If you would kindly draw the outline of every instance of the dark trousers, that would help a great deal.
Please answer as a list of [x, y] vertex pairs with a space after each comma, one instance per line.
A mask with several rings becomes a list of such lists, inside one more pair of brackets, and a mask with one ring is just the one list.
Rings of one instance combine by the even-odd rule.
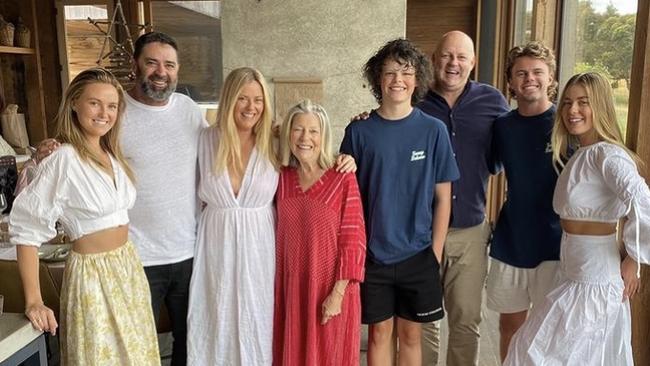
[[145, 272], [149, 283], [152, 299], [151, 301], [155, 320], [157, 325], [159, 319], [161, 306], [164, 300], [168, 312], [171, 324], [173, 340], [173, 344], [171, 365], [174, 366], [186, 365], [187, 355], [186, 341], [187, 333], [187, 323], [186, 323], [188, 308], [189, 287], [192, 270], [193, 258], [178, 263], [144, 267]]

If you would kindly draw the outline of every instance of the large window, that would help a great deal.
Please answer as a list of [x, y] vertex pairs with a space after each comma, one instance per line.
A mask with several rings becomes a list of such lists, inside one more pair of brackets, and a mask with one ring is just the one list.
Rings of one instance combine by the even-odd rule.
[[515, 27], [513, 44], [516, 45], [524, 44], [532, 40], [532, 28], [533, 6], [533, 0], [517, 0], [515, 4]]
[[175, 38], [179, 46], [179, 84], [177, 90], [188, 95], [197, 102], [210, 104], [217, 103], [222, 81], [223, 72], [222, 67], [220, 1], [151, 1], [151, 21], [154, 30], [166, 33]]
[[630, 76], [632, 61], [637, 4], [637, 0], [564, 0], [564, 6], [561, 38], [560, 83], [562, 87], [573, 74], [586, 71], [597, 71], [608, 77], [613, 88], [617, 115], [617, 119], [623, 131], [624, 137], [627, 122]]

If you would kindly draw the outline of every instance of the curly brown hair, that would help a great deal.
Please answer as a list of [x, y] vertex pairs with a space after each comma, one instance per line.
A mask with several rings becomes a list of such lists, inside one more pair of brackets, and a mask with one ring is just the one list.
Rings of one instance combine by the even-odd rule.
[[[554, 51], [546, 46], [541, 42], [537, 41], [533, 41], [524, 45], [514, 46], [508, 53], [505, 68], [506, 81], [510, 82], [512, 75], [512, 69], [517, 59], [521, 57], [529, 57], [541, 60], [548, 66], [552, 79], [547, 91], [549, 100], [553, 101], [557, 95], [558, 87], [558, 83], [555, 77], [556, 73], [556, 61]], [[515, 97], [514, 91], [510, 88], [508, 90], [511, 97]]]
[[384, 64], [389, 60], [393, 60], [404, 66], [411, 66], [415, 69], [416, 85], [415, 89], [411, 98], [411, 104], [415, 105], [422, 99], [428, 90], [432, 75], [432, 69], [430, 60], [411, 42], [403, 38], [399, 38], [388, 42], [373, 56], [368, 60], [364, 67], [364, 75], [370, 86], [370, 88], [378, 103], [382, 103], [381, 77]]

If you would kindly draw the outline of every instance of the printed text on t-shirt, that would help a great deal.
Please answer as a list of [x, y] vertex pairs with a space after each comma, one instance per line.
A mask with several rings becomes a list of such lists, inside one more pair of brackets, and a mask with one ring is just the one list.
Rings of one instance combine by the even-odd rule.
[[415, 161], [424, 159], [426, 158], [425, 151], [412, 151], [411, 160], [411, 161]]

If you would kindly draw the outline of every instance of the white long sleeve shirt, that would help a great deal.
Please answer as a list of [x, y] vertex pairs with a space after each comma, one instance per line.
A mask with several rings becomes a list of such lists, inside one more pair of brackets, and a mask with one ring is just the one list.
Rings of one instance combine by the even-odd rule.
[[553, 205], [555, 212], [563, 219], [615, 223], [623, 217], [627, 218], [623, 233], [623, 240], [628, 254], [635, 260], [646, 264], [650, 263], [650, 191], [645, 181], [639, 174], [635, 163], [623, 148], [607, 142], [600, 142], [578, 149], [571, 158], [558, 178], [554, 194]]
[[14, 244], [38, 246], [56, 236], [55, 222], [59, 219], [72, 241], [85, 235], [105, 229], [129, 223], [128, 211], [134, 204], [136, 197], [135, 188], [117, 160], [110, 156], [114, 178], [90, 162], [82, 161], [72, 145], [64, 144], [40, 164], [34, 180], [15, 198], [9, 221], [10, 242]]

